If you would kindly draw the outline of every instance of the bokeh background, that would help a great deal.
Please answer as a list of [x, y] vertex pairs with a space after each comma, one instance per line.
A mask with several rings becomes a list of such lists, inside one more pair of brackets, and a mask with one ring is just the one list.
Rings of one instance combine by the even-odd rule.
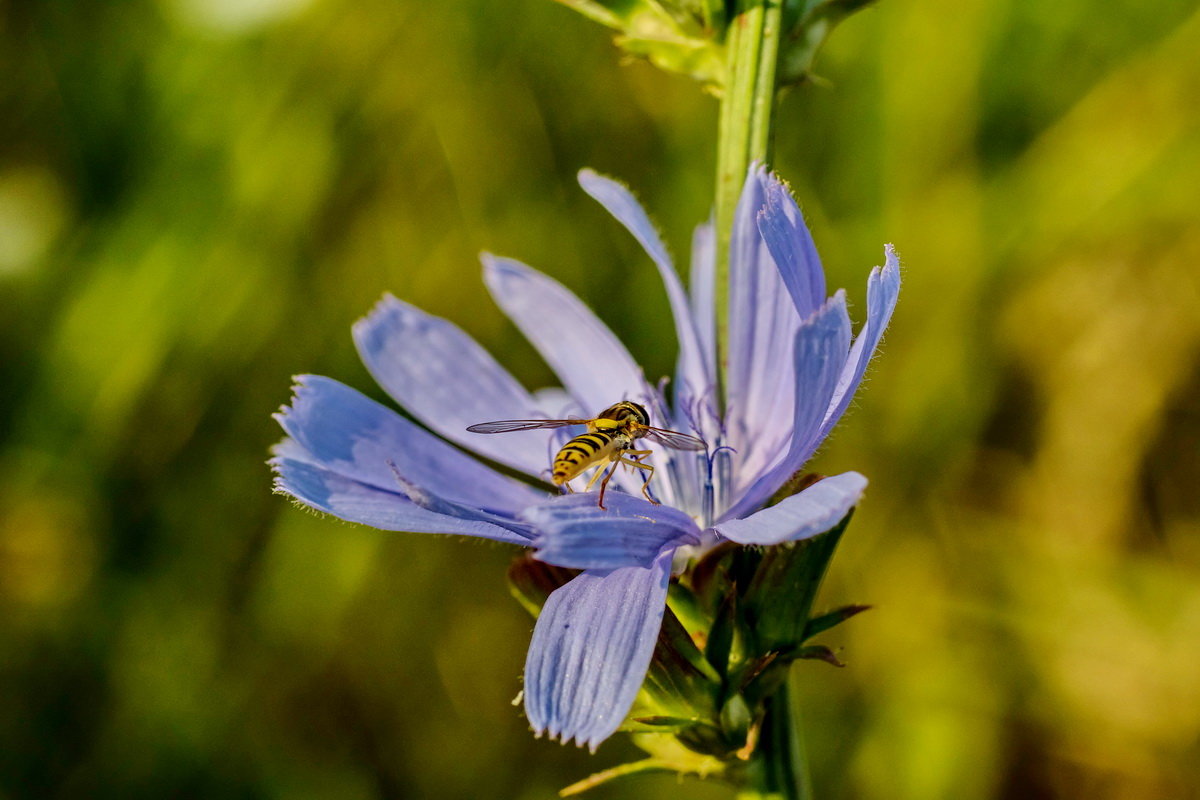
[[[331, 375], [382, 398], [354, 354], [348, 328], [385, 290], [459, 322], [534, 388], [554, 379], [489, 300], [478, 278], [480, 249], [522, 258], [591, 300], [653, 375], [669, 372], [675, 347], [662, 289], [639, 247], [573, 184], [585, 165], [626, 179], [647, 203], [680, 258], [711, 200], [716, 103], [684, 79], [620, 60], [605, 31], [548, 0], [129, 0], [4, 0], [0, 14], [0, 797], [537, 798], [634, 753], [615, 739], [593, 756], [532, 738], [513, 704], [532, 620], [508, 597], [503, 575], [511, 550], [447, 538], [378, 532], [305, 513], [270, 492], [266, 450], [281, 434], [270, 418], [300, 371]], [[867, 601], [877, 607], [826, 637], [850, 666], [803, 662], [794, 672], [821, 798], [1171, 798], [1195, 796], [1200, 771], [1200, 15], [1191, 1], [886, 0], [843, 25], [818, 63], [827, 84], [790, 93], [780, 114], [777, 165], [797, 190], [835, 286], [847, 286], [861, 314], [867, 272], [892, 240], [907, 266], [900, 305], [864, 392], [813, 467], [863, 470], [873, 483], [822, 592], [825, 605]], [[594, 798], [729, 797], [721, 785], [646, 776], [595, 790]]]

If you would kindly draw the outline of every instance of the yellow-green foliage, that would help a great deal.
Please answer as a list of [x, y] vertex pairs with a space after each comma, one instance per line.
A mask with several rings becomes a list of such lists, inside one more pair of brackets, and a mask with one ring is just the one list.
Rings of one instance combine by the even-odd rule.
[[[572, 182], [582, 165], [617, 175], [637, 188], [680, 256], [711, 200], [716, 104], [688, 80], [619, 61], [606, 31], [554, 2], [466, 0], [143, 0], [0, 4], [0, 676], [0, 797], [18, 797], [539, 798], [636, 752], [615, 739], [595, 757], [533, 740], [513, 705], [531, 622], [504, 587], [504, 547], [378, 532], [308, 515], [269, 493], [266, 448], [281, 435], [267, 415], [287, 399], [290, 374], [319, 371], [381, 396], [356, 360], [348, 328], [386, 290], [462, 324], [535, 388], [552, 376], [485, 296], [475, 255], [485, 247], [543, 268], [593, 302], [654, 376], [669, 371], [675, 352], [665, 300], [645, 255]], [[816, 65], [828, 84], [791, 91], [780, 115], [776, 164], [799, 195], [835, 287], [847, 286], [861, 310], [867, 271], [895, 241], [906, 267], [900, 306], [865, 389], [814, 468], [862, 470], [873, 483], [841, 547], [818, 605], [866, 602], [877, 607], [825, 636], [849, 668], [802, 661], [794, 671], [821, 798], [1182, 797], [1200, 782], [1200, 278], [1200, 138], [1200, 18], [1187, 2], [883, 2], [845, 22]], [[595, 798], [726, 797], [723, 787], [644, 776], [595, 790]], [[629, 303], [610, 304], [613, 281], [635, 287]]]

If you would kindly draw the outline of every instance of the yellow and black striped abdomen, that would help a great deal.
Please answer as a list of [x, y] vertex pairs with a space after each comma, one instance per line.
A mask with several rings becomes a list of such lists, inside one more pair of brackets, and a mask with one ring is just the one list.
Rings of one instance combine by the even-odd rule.
[[579, 435], [568, 441], [558, 452], [553, 462], [551, 479], [554, 484], [561, 485], [573, 478], [590, 465], [609, 456], [625, 437], [620, 432], [613, 430], [600, 430]]

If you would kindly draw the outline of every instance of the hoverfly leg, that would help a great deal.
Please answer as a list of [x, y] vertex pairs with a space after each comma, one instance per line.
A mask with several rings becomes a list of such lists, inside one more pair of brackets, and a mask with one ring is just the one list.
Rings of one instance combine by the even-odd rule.
[[596, 470], [584, 488], [585, 493], [591, 490], [595, 483], [600, 479], [607, 469], [607, 465], [604, 465]]
[[624, 450], [622, 456], [630, 456], [634, 458], [623, 459], [625, 463], [630, 464], [633, 466], [644, 469], [654, 469], [638, 460], [653, 453], [650, 449], [640, 450]]
[[[610, 479], [615, 472], [621, 460], [619, 456], [611, 462], [612, 466], [608, 468], [604, 478], [601, 483], [599, 500], [598, 504], [601, 509], [605, 509], [604, 502], [605, 491]], [[601, 469], [597, 473], [605, 472], [605, 469]]]
[[[650, 481], [653, 477], [655, 469], [652, 465], [646, 464], [633, 458], [621, 458], [621, 462], [633, 468], [637, 468], [647, 472], [642, 489], [643, 494], [650, 503], [657, 505], [661, 504], [649, 494], [648, 488]], [[648, 450], [630, 450], [625, 452], [629, 456], [644, 457], [652, 452]]]

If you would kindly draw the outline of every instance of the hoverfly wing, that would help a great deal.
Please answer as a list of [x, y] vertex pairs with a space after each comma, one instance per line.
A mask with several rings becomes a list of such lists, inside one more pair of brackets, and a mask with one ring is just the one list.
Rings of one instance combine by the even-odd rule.
[[466, 430], [473, 433], [490, 434], [514, 432], [541, 429], [548, 429], [587, 424], [587, 420], [575, 419], [566, 419], [544, 420], [528, 419], [526, 420], [504, 420], [481, 423], [469, 426]]
[[645, 431], [646, 438], [673, 449], [698, 451], [707, 449], [706, 443], [700, 438], [681, 432], [646, 426]]

